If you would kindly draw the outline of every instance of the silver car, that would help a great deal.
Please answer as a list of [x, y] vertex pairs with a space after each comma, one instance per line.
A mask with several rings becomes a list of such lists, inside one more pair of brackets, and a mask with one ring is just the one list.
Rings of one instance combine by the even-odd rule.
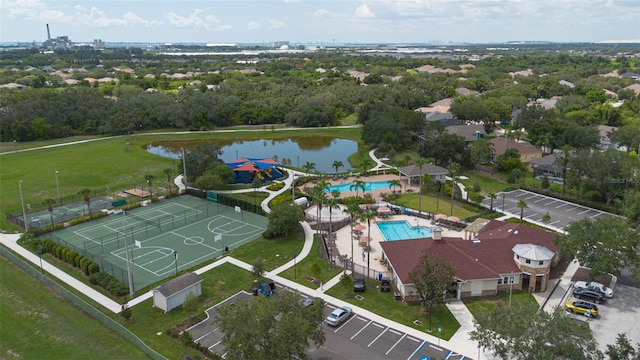
[[340, 325], [348, 319], [352, 313], [352, 309], [349, 307], [343, 306], [345, 307], [340, 307], [334, 310], [326, 319], [326, 323], [331, 326], [335, 327]]

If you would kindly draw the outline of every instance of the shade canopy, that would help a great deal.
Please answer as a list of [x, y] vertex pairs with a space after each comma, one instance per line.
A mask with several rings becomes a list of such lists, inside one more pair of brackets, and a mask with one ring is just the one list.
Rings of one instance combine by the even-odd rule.
[[355, 226], [354, 227], [353, 229], [357, 231], [361, 231], [367, 228], [365, 227], [367, 226], [361, 225], [363, 224], [359, 224]]
[[372, 239], [370, 237], [366, 236], [362, 236], [359, 241], [361, 244], [365, 244], [369, 243]]
[[451, 216], [447, 217], [447, 220], [454, 222], [456, 222], [460, 221], [459, 217], [454, 216]]
[[435, 214], [435, 219], [447, 219], [447, 215], [445, 214], [437, 214], [436, 216]]

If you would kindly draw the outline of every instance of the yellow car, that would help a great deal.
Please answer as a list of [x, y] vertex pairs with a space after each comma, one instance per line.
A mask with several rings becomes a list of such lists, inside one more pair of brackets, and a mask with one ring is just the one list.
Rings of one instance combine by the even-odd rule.
[[585, 316], [594, 318], [598, 316], [598, 309], [596, 305], [585, 301], [570, 301], [565, 302], [565, 309], [569, 312], [586, 315]]

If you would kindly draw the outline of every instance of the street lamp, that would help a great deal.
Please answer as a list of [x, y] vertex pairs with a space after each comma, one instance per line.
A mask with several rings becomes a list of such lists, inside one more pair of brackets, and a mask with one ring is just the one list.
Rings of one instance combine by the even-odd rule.
[[478, 349], [478, 355], [477, 359], [480, 360], [481, 348], [482, 343], [479, 340], [477, 345]]
[[292, 206], [295, 202], [295, 187], [296, 177], [294, 173], [292, 173], [292, 183], [291, 187], [292, 201]]
[[297, 262], [295, 254], [294, 257], [294, 280], [297, 280]]
[[39, 245], [37, 251], [39, 257], [41, 270], [41, 274], [44, 274], [43, 269], [42, 260], [43, 246], [41, 245]]
[[26, 213], [25, 209], [23, 196], [22, 187], [23, 180], [20, 180], [19, 183], [19, 187], [21, 203], [22, 208], [23, 220], [25, 231], [25, 232], [29, 232], [29, 225], [27, 220]]
[[56, 185], [58, 198], [58, 204], [59, 206], [62, 205], [61, 200], [60, 190], [59, 186], [58, 177], [59, 172], [57, 169], [55, 172]]
[[14, 141], [14, 149], [17, 154], [17, 140], [14, 139], [13, 143]]
[[178, 266], [177, 264], [178, 252], [174, 250], [175, 269], [175, 274], [177, 278], [178, 272]]
[[134, 295], [133, 280], [131, 271], [130, 266], [130, 261], [126, 231], [126, 227], [127, 223], [126, 221], [123, 221], [123, 229], [124, 237], [125, 249], [127, 265], [128, 280], [129, 286], [129, 292], [131, 297], [135, 296]]
[[502, 198], [502, 211], [504, 214], [504, 207], [505, 199], [505, 195], [503, 195]]

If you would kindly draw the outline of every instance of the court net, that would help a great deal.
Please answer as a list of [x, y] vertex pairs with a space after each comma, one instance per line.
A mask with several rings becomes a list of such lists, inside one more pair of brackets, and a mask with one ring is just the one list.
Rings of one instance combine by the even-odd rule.
[[160, 228], [160, 222], [157, 220], [153, 220], [142, 217], [138, 215], [136, 215], [127, 211], [126, 214], [128, 216], [138, 220], [152, 226], [156, 226], [156, 227]]

